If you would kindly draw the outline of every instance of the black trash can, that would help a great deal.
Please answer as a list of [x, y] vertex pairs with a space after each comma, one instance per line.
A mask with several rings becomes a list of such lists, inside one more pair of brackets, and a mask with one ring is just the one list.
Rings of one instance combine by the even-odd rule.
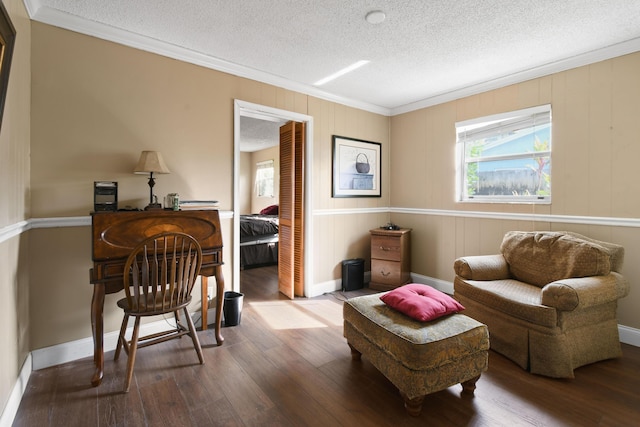
[[357, 258], [355, 259], [344, 260], [342, 263], [342, 287], [343, 291], [349, 291], [363, 288], [364, 284], [364, 259]]
[[242, 308], [243, 304], [243, 300], [244, 294], [232, 291], [225, 291], [224, 294], [224, 302], [223, 306], [224, 326], [235, 326], [240, 324]]

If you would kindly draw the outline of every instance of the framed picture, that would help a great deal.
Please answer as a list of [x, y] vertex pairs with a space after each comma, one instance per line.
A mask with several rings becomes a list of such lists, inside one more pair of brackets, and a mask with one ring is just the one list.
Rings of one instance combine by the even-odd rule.
[[381, 144], [362, 140], [333, 135], [333, 154], [332, 197], [381, 197]]
[[3, 3], [0, 3], [0, 127], [1, 125], [8, 85], [11, 62], [15, 41], [16, 31], [10, 19], [7, 11]]

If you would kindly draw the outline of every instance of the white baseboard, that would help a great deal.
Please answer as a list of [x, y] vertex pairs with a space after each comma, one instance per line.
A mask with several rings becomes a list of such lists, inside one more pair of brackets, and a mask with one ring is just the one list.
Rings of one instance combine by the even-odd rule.
[[618, 325], [618, 327], [620, 338], [620, 342], [638, 347], [640, 347], [640, 329], [631, 328], [623, 325]]
[[[202, 320], [201, 311], [194, 311], [196, 312], [191, 312], [192, 317], [196, 328], [200, 328], [202, 323]], [[216, 308], [209, 308], [207, 311], [207, 320], [208, 326], [211, 325], [215, 322]]]
[[[413, 283], [427, 284], [447, 294], [453, 294], [453, 283], [438, 279], [413, 273], [411, 273], [411, 279]], [[340, 290], [342, 289], [342, 279], [336, 279], [313, 285], [307, 290], [309, 291], [307, 297], [311, 298], [314, 297]], [[366, 271], [364, 274], [364, 283], [368, 283], [370, 281], [371, 273]]]
[[419, 283], [428, 285], [440, 291], [453, 296], [454, 289], [453, 288], [453, 283], [439, 279], [427, 276], [420, 275], [415, 273], [411, 273], [411, 276], [413, 283]]
[[16, 415], [23, 395], [26, 389], [28, 381], [32, 371], [32, 357], [29, 353], [21, 369], [18, 377], [12, 389], [11, 393], [0, 417], [0, 427], [11, 427], [14, 421]]
[[[89, 337], [32, 351], [33, 363], [33, 370], [37, 370], [69, 362], [87, 357], [93, 356], [94, 346], [92, 337]], [[140, 336], [156, 333], [169, 329], [171, 327], [167, 320], [161, 320], [140, 325]], [[104, 334], [103, 342], [104, 352], [115, 350], [119, 334], [119, 330], [110, 332]], [[128, 336], [130, 336], [133, 328], [129, 327], [127, 331]], [[198, 316], [201, 312], [197, 312]]]
[[[308, 289], [308, 293], [306, 296], [310, 298], [333, 292], [338, 291], [342, 289], [342, 279], [336, 279], [313, 285]], [[364, 272], [364, 283], [368, 283], [370, 280], [370, 272]]]
[[341, 289], [341, 279], [335, 279], [337, 280], [332, 280], [321, 283], [315, 284], [313, 286], [309, 287], [307, 297], [310, 298], [316, 297], [322, 295], [326, 293], [330, 293]]
[[[37, 370], [69, 362], [87, 357], [93, 356], [94, 348], [93, 337], [85, 338], [40, 349], [35, 350], [31, 352], [33, 360], [32, 366], [33, 370]], [[174, 326], [173, 319], [169, 320], [164, 319], [158, 321], [142, 324], [140, 327], [140, 336], [151, 334], [164, 331]], [[115, 350], [119, 333], [119, 331], [113, 331], [104, 334], [103, 342], [104, 352]], [[196, 311], [191, 313], [195, 326], [200, 328], [201, 324], [201, 311]], [[208, 317], [208, 323], [211, 323], [215, 317], [216, 308], [209, 308], [207, 313]], [[127, 331], [127, 335], [131, 337], [132, 329], [131, 325]]]

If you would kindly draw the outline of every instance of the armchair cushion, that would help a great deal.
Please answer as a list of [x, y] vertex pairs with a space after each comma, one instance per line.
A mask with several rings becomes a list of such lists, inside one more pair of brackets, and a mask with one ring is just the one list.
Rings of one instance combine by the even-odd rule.
[[457, 275], [465, 279], [474, 280], [501, 280], [510, 278], [509, 267], [503, 255], [498, 254], [494, 255], [467, 256], [456, 259], [454, 263], [454, 270]]
[[[466, 280], [456, 277], [454, 284], [456, 298], [463, 298], [470, 299], [485, 307], [491, 307], [513, 318], [548, 328], [554, 328], [558, 322], [558, 313], [555, 308], [541, 304], [541, 288], [513, 279], [484, 281]], [[469, 308], [464, 301], [462, 303], [465, 307]]]
[[570, 311], [579, 308], [586, 308], [615, 301], [627, 295], [629, 291], [629, 286], [627, 280], [620, 273], [611, 272], [611, 274], [604, 276], [594, 276], [582, 278], [573, 278], [556, 281], [548, 284], [542, 288], [542, 297], [541, 301], [543, 305], [550, 306], [562, 311]]
[[555, 281], [569, 278], [608, 275], [610, 271], [610, 255], [608, 250], [599, 244], [564, 233], [544, 232], [528, 232], [512, 231], [505, 234], [501, 247], [501, 252], [509, 265], [510, 273], [515, 279], [541, 287]]
[[573, 232], [563, 232], [571, 236], [594, 243], [603, 247], [609, 252], [610, 256], [610, 270], [620, 273], [622, 269], [624, 261], [624, 247], [620, 245], [613, 243], [598, 240]]

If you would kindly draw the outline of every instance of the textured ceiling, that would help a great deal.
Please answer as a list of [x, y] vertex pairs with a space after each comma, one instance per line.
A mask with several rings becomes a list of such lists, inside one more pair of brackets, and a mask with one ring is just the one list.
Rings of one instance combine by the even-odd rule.
[[[640, 0], [311, 0], [305, 1], [265, 0], [24, 0], [33, 19], [270, 83], [377, 112], [394, 114], [606, 58], [640, 50]], [[371, 61], [366, 65], [321, 87], [313, 86], [314, 82], [362, 59]], [[371, 10], [383, 10], [387, 20], [375, 26], [366, 22], [365, 15]]]
[[240, 116], [240, 151], [251, 152], [262, 150], [279, 144], [279, 129], [285, 122], [284, 120], [280, 122], [271, 120], [264, 120], [250, 117]]

